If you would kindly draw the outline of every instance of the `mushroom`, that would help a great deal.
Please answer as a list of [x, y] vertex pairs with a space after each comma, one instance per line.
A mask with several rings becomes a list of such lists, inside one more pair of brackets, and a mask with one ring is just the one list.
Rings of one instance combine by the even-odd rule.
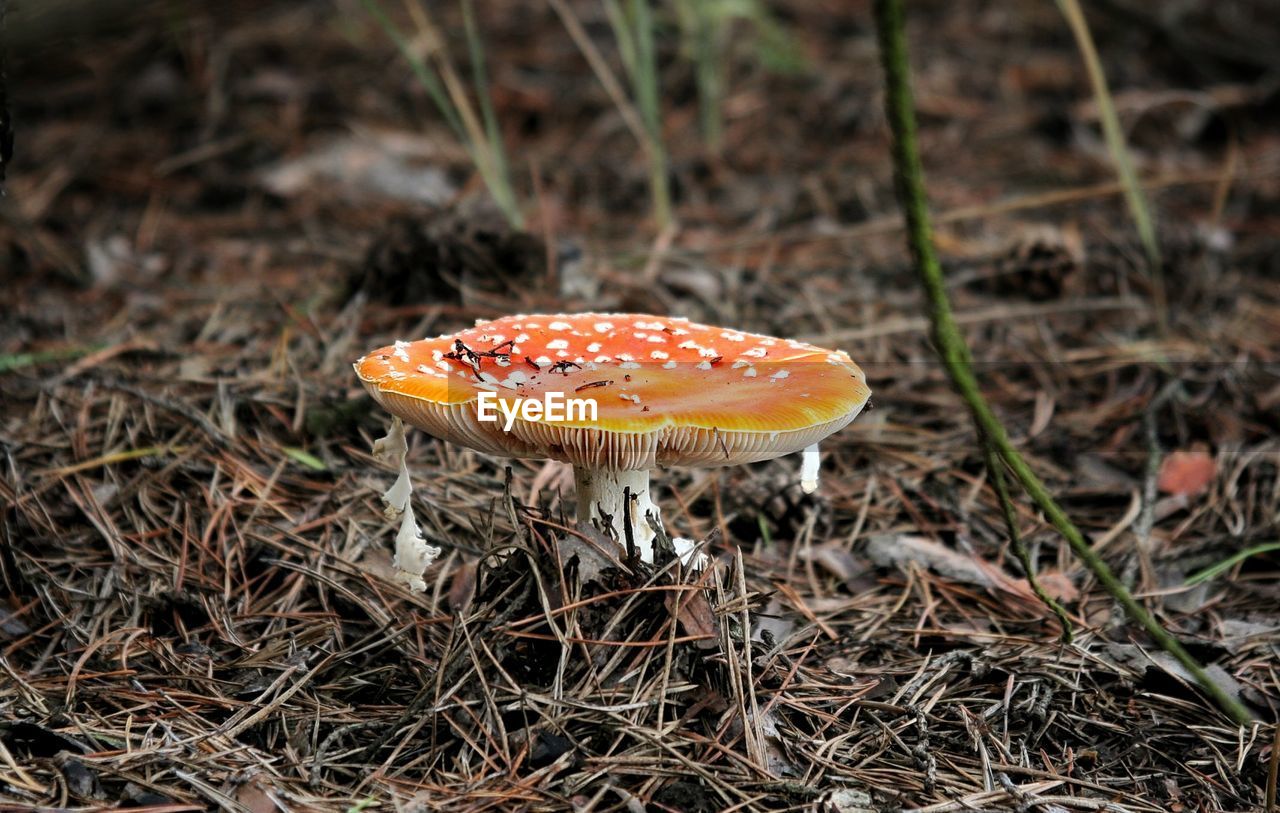
[[[588, 313], [508, 316], [438, 338], [394, 344], [369, 353], [354, 364], [356, 374], [376, 401], [393, 415], [436, 436], [486, 453], [515, 458], [550, 458], [574, 465], [579, 522], [592, 522], [619, 543], [634, 542], [644, 560], [652, 562], [652, 543], [661, 520], [650, 490], [650, 470], [660, 466], [722, 466], [761, 461], [804, 450], [801, 478], [805, 492], [817, 488], [818, 442], [857, 417], [870, 395], [862, 370], [844, 353], [804, 343], [653, 315]], [[397, 542], [397, 565], [406, 581], [418, 587], [431, 550], [418, 535], [411, 518], [406, 518]], [[395, 486], [388, 495], [389, 511], [409, 504]], [[402, 449], [404, 441], [393, 424], [391, 447]], [[679, 539], [677, 554], [686, 554], [694, 543]]]

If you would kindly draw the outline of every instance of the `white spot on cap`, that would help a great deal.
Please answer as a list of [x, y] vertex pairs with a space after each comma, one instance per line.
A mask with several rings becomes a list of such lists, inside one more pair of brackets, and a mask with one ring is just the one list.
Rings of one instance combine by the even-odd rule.
[[732, 364], [732, 369], [738, 369], [744, 367], [750, 367], [752, 363], [739, 359]]
[[744, 377], [757, 377], [757, 372], [754, 367], [748, 367], [743, 374]]
[[663, 336], [658, 334], [652, 334], [647, 337], [646, 341], [653, 343], [666, 343], [667, 339]]
[[614, 359], [610, 356], [606, 355], [599, 355], [593, 360], [597, 363], [606, 363], [611, 361]]
[[619, 365], [619, 369], [640, 369], [641, 365], [639, 363], [632, 361], [626, 361]]
[[743, 334], [732, 332], [720, 332], [720, 337], [733, 342], [741, 342], [745, 340], [745, 336]]
[[547, 343], [546, 347], [550, 350], [561, 350], [565, 349], [569, 346], [567, 340], [557, 339]]
[[571, 330], [572, 326], [568, 323], [561, 321], [553, 321], [548, 325], [548, 329], [558, 331]]
[[393, 355], [402, 361], [409, 362], [409, 357], [406, 349], [408, 346], [408, 342], [397, 340], [394, 345], [395, 349]]
[[780, 380], [787, 378], [791, 374], [786, 370], [779, 370], [770, 376], [771, 379]]
[[696, 365], [697, 369], [704, 370], [709, 370], [713, 367], [710, 361], [705, 361], [705, 360]]
[[533, 360], [538, 364], [550, 364], [552, 360], [546, 355], [542, 355]]
[[767, 350], [763, 347], [757, 347], [743, 352], [742, 355], [746, 357], [763, 358], [767, 355]]
[[[525, 333], [521, 333], [517, 335], [513, 341], [517, 344], [529, 341], [530, 339], [529, 335]], [[518, 324], [516, 327], [519, 328]]]
[[655, 350], [650, 353], [650, 357], [656, 360], [660, 360], [669, 358], [669, 354], [663, 351]]
[[436, 362], [436, 367], [439, 369], [447, 372], [452, 371], [452, 367], [448, 361], [441, 360]]
[[587, 352], [594, 353], [599, 352], [602, 346], [600, 342], [592, 342], [586, 347]]
[[595, 322], [593, 326], [595, 330], [600, 333], [605, 333], [613, 329], [613, 323], [605, 321]]
[[663, 369], [673, 369], [677, 366], [677, 362], [674, 360], [670, 360], [663, 364]]
[[438, 349], [432, 351], [432, 357], [433, 361], [440, 361], [443, 357], [443, 351]]

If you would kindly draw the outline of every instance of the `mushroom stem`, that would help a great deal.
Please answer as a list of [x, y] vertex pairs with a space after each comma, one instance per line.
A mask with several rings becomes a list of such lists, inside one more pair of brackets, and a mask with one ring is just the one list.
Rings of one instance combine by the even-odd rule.
[[589, 521], [624, 546], [627, 539], [627, 530], [624, 524], [628, 515], [624, 507], [624, 495], [628, 489], [633, 499], [630, 510], [631, 536], [643, 561], [653, 562], [652, 540], [656, 536], [647, 519], [651, 514], [655, 522], [660, 522], [659, 507], [651, 500], [649, 471], [645, 470], [606, 470], [574, 466], [578, 505], [578, 522]]
[[819, 446], [815, 443], [804, 449], [802, 457], [801, 478], [801, 489], [806, 494], [814, 493], [817, 489], [820, 463]]

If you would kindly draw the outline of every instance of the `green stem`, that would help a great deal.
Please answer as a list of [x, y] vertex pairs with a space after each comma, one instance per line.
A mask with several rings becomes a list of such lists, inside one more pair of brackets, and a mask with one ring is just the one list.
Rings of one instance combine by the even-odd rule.
[[984, 435], [1041, 511], [1106, 590], [1149, 635], [1188, 670], [1204, 691], [1239, 725], [1249, 724], [1253, 719], [1243, 705], [1210, 679], [1202, 667], [1144, 606], [1138, 603], [1089, 544], [1014, 447], [1005, 429], [986, 402], [972, 368], [969, 350], [954, 320], [939, 263], [933, 249], [921, 164], [916, 145], [916, 123], [908, 77], [909, 71], [901, 0], [875, 0], [874, 4], [882, 64], [886, 80], [886, 111], [892, 132], [896, 188], [907, 225], [908, 244], [929, 303], [933, 342], [954, 386], [968, 406], [980, 433]]
[[511, 181], [511, 176], [503, 139], [492, 103], [483, 44], [475, 18], [472, 0], [460, 0], [476, 95], [481, 112], [485, 133], [486, 147], [491, 154], [490, 161], [494, 177], [490, 189], [497, 204], [511, 225], [518, 229], [523, 229], [524, 225]]
[[1120, 120], [1114, 105], [1105, 73], [1089, 28], [1078, 0], [1057, 0], [1057, 4], [1073, 34], [1085, 65], [1091, 84], [1104, 136], [1147, 258], [1159, 325], [1162, 333], [1167, 332], [1167, 305], [1163, 279], [1162, 258], [1152, 216], [1134, 167]]
[[1030, 553], [1018, 529], [1016, 512], [1005, 479], [1004, 465], [999, 458], [995, 445], [984, 434], [982, 441], [986, 467], [991, 476], [993, 486], [1000, 504], [1003, 517], [1014, 551], [1022, 566], [1028, 582], [1034, 593], [1047, 608], [1055, 614], [1062, 628], [1061, 641], [1068, 644], [1073, 640], [1072, 626], [1066, 609], [1045, 591], [1038, 581]]
[[630, 6], [633, 19], [635, 38], [635, 93], [649, 139], [650, 182], [656, 224], [661, 232], [671, 223], [671, 203], [668, 179], [668, 162], [663, 139], [653, 15], [648, 0], [631, 0]]

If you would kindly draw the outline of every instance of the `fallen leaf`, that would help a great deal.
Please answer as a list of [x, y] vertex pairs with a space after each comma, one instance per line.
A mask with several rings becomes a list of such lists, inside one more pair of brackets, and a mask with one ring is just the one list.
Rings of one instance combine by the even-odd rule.
[[786, 741], [778, 725], [777, 717], [772, 710], [767, 709], [762, 711], [759, 720], [759, 730], [764, 736], [766, 768], [773, 777], [780, 778], [786, 776], [799, 776], [800, 772], [788, 756], [786, 746]]
[[[709, 636], [703, 639], [693, 642], [697, 649], [710, 649], [718, 646], [719, 630], [715, 616], [702, 591], [681, 593], [677, 619], [685, 634], [693, 636]], [[675, 609], [676, 593], [667, 593], [664, 601], [668, 614]]]
[[583, 584], [599, 580], [604, 572], [611, 569], [626, 569], [614, 553], [619, 547], [589, 525], [579, 524], [579, 534], [568, 534], [558, 539], [559, 551], [562, 563], [566, 564], [572, 559], [576, 558], [578, 563], [578, 571]]
[[4, 608], [0, 606], [0, 632], [8, 636], [16, 637], [24, 635], [30, 632], [30, 628], [19, 616], [15, 615]]
[[371, 132], [335, 139], [305, 154], [280, 162], [260, 175], [262, 185], [280, 197], [292, 197], [317, 188], [333, 189], [352, 199], [390, 199], [438, 206], [447, 203], [456, 193], [456, 189], [442, 168], [422, 163], [432, 157], [430, 142], [400, 134], [380, 134]]
[[950, 580], [988, 588], [997, 586], [998, 578], [981, 562], [976, 559], [925, 538], [906, 535], [880, 535], [870, 539], [866, 549], [867, 557], [879, 567], [895, 567], [905, 571], [910, 563], [921, 565]]
[[476, 591], [476, 576], [477, 566], [475, 562], [465, 562], [454, 573], [448, 593], [448, 605], [454, 613], [463, 613], [470, 605]]
[[1205, 491], [1216, 476], [1216, 463], [1210, 454], [1201, 448], [1185, 451], [1175, 451], [1165, 457], [1161, 464], [1157, 481], [1158, 488], [1163, 492], [1176, 495], [1193, 495]]
[[1037, 581], [1049, 596], [1060, 602], [1070, 603], [1076, 601], [1079, 596], [1079, 590], [1068, 575], [1059, 570], [1041, 570], [1036, 575]]
[[873, 798], [865, 791], [854, 789], [839, 789], [830, 792], [822, 798], [815, 809], [827, 813], [871, 813], [876, 809]]
[[236, 802], [252, 813], [274, 813], [278, 810], [268, 787], [262, 784], [255, 778], [240, 786], [236, 794]]
[[[1107, 646], [1107, 651], [1122, 664], [1139, 671], [1158, 669], [1191, 686], [1198, 687], [1198, 683], [1193, 675], [1177, 660], [1171, 655], [1163, 651], [1148, 651], [1132, 644], [1112, 644]], [[1209, 680], [1228, 697], [1240, 699], [1242, 691], [1242, 685], [1221, 666], [1215, 663], [1204, 664], [1204, 671]]]
[[[883, 535], [872, 538], [868, 543], [866, 551], [868, 558], [879, 567], [896, 567], [904, 572], [910, 563], [922, 566], [951, 581], [1002, 591], [1031, 600], [1037, 600], [1026, 579], [1011, 575], [995, 564], [976, 556], [971, 556], [925, 538], [906, 535]], [[1061, 601], [1072, 601], [1078, 597], [1078, 592], [1070, 578], [1058, 571], [1049, 570], [1038, 574], [1038, 580], [1050, 596]]]
[[835, 541], [829, 541], [815, 546], [803, 548], [798, 552], [800, 557], [819, 566], [839, 579], [852, 589], [855, 581], [866, 572], [866, 566], [840, 543]]
[[752, 614], [753, 626], [752, 641], [762, 643], [771, 647], [784, 642], [789, 638], [795, 626], [794, 616], [776, 597], [772, 597], [763, 611]]

